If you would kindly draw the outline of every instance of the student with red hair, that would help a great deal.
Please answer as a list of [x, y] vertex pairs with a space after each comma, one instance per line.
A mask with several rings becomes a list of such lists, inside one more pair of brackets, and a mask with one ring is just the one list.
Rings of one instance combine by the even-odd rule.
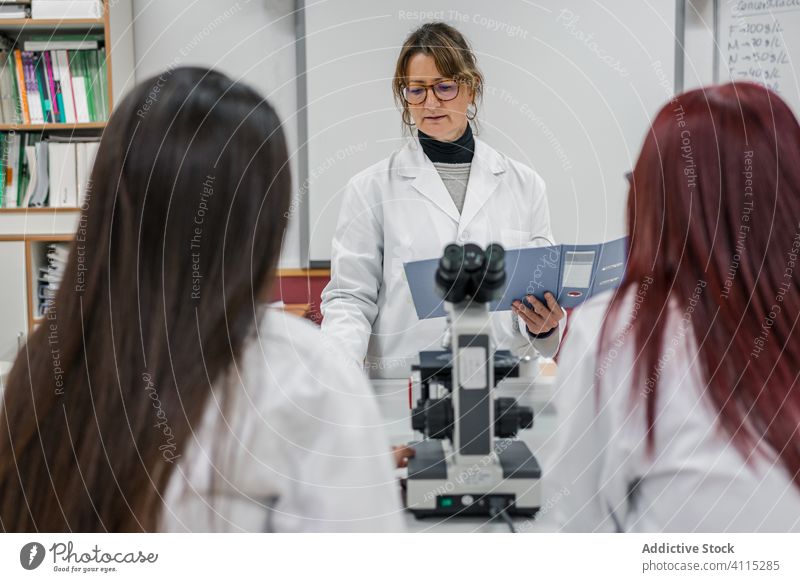
[[561, 529], [576, 531], [708, 531], [713, 532], [800, 531], [800, 246], [800, 126], [788, 106], [774, 93], [756, 84], [736, 83], [682, 93], [663, 108], [653, 122], [632, 175], [627, 212], [630, 241], [626, 278], [616, 293], [593, 299], [576, 311], [561, 357], [555, 404], [560, 420], [553, 454], [545, 466], [546, 494]]

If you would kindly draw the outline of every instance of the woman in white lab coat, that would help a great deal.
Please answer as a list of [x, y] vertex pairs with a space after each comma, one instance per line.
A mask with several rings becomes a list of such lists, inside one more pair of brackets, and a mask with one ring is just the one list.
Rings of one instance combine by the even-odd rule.
[[[393, 476], [391, 455], [373, 394], [362, 373], [342, 366], [337, 350], [327, 351], [314, 325], [266, 306], [285, 229], [291, 193], [286, 146], [277, 114], [259, 93], [218, 73], [200, 68], [179, 68], [134, 87], [113, 113], [92, 173], [93, 196], [83, 210], [80, 237], [73, 247], [58, 294], [43, 323], [35, 330], [10, 374], [0, 414], [0, 522], [4, 531], [98, 532], [159, 531], [402, 531], [399, 489]], [[147, 99], [157, 84], [158, 100]]]
[[[323, 331], [328, 339], [342, 347], [356, 365], [365, 364], [373, 377], [405, 377], [419, 351], [441, 349], [445, 318], [418, 320], [404, 275], [403, 262], [440, 257], [447, 243], [475, 242], [483, 247], [496, 241], [508, 248], [545, 244], [553, 239], [544, 182], [534, 170], [501, 154], [474, 136], [469, 121], [474, 118], [484, 82], [470, 47], [459, 32], [445, 23], [429, 23], [410, 33], [398, 58], [393, 87], [405, 124], [418, 130], [402, 149], [352, 178], [347, 186], [332, 247], [331, 280], [322, 295]], [[540, 353], [552, 357], [558, 349], [565, 315], [551, 294], [544, 304], [529, 295], [527, 304], [516, 302], [513, 317], [509, 312], [492, 314], [495, 337], [500, 348], [512, 349], [519, 355]]]
[[625, 280], [616, 295], [597, 296], [576, 310], [560, 360], [555, 405], [559, 425], [543, 463], [544, 497], [560, 528], [571, 531], [708, 532], [800, 531], [800, 324], [800, 281], [797, 258], [800, 248], [800, 126], [784, 101], [760, 85], [738, 83], [692, 91], [677, 97], [660, 112], [649, 131], [633, 174], [628, 203], [629, 257]]

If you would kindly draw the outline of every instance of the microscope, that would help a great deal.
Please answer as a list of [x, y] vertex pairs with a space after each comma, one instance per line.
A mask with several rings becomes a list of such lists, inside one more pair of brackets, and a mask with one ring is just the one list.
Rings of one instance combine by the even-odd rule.
[[[497, 244], [490, 244], [485, 251], [475, 244], [449, 244], [441, 257], [435, 277], [436, 290], [444, 300], [448, 321], [449, 350], [420, 352], [420, 361], [413, 369], [419, 372], [420, 396], [412, 413], [412, 428], [425, 436], [423, 441], [409, 443], [415, 450], [415, 456], [409, 460], [406, 484], [406, 505], [417, 517], [438, 516], [500, 516], [507, 520], [509, 515], [533, 516], [539, 510], [541, 467], [526, 444], [514, 438], [520, 429], [532, 428], [533, 409], [519, 405], [513, 398], [495, 398], [494, 389], [500, 378], [517, 376], [519, 360], [507, 352], [494, 350], [488, 304], [502, 295], [506, 280], [504, 248]], [[438, 396], [430, 394], [432, 384], [440, 390]]]

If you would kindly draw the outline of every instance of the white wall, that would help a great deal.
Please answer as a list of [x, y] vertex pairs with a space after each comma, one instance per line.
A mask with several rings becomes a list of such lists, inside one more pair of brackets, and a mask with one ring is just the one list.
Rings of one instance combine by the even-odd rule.
[[115, 106], [119, 101], [126, 91], [132, 87], [135, 82], [134, 53], [134, 32], [132, 23], [133, 13], [132, 0], [113, 0], [110, 4], [110, 27], [112, 63], [111, 72], [113, 93], [112, 98]]
[[689, 90], [714, 83], [714, 19], [713, 0], [687, 0], [686, 5], [685, 38], [684, 90]]
[[[147, 78], [174, 64], [214, 67], [235, 79], [245, 81], [266, 96], [282, 119], [290, 153], [297, 150], [297, 113], [294, 3], [290, 0], [133, 0], [134, 47], [137, 81]], [[281, 267], [300, 267], [300, 241], [297, 220], [292, 220], [286, 237]], [[292, 173], [297, 191], [297, 164], [293, 157]]]
[[[530, 2], [513, 0], [490, 4], [481, 1], [409, 0], [400, 5], [388, 0], [323, 0], [307, 3], [306, 31], [309, 96], [309, 182], [302, 183], [294, 156], [292, 167], [296, 194], [310, 210], [311, 260], [327, 260], [342, 188], [347, 178], [397, 147], [401, 138], [399, 118], [388, 87], [395, 59], [405, 34], [426, 19], [413, 17], [414, 10], [441, 12], [437, 17], [455, 23], [472, 41], [487, 80], [487, 93], [481, 115], [482, 137], [500, 150], [535, 167], [547, 180], [555, 238], [564, 242], [588, 242], [622, 235], [626, 185], [622, 175], [633, 165], [650, 118], [669, 97], [674, 80], [674, 0], [612, 1], [575, 0]], [[266, 94], [284, 120], [290, 152], [298, 152], [294, 1], [286, 0], [118, 0], [121, 5], [132, 1], [136, 79], [140, 80], [176, 63], [212, 66], [249, 83]], [[711, 82], [711, 21], [713, 0], [687, 0], [685, 84], [687, 88]], [[295, 212], [287, 235], [282, 267], [301, 267], [299, 227]], [[578, 18], [570, 21], [561, 16], [566, 7]], [[600, 54], [618, 63], [616, 69], [600, 59]], [[113, 82], [118, 93], [118, 71], [115, 65]]]

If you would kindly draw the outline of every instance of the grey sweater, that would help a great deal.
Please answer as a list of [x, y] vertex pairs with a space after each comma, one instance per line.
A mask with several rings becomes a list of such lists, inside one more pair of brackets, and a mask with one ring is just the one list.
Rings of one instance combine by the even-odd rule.
[[463, 208], [471, 167], [471, 163], [434, 163], [434, 165], [453, 200], [453, 201], [460, 214]]

